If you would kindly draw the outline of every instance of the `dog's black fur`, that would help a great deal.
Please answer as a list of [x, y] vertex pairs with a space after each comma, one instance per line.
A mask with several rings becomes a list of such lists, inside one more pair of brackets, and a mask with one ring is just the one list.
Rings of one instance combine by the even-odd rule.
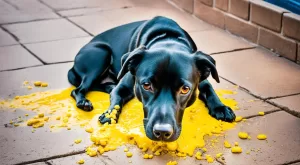
[[[209, 110], [209, 114], [217, 119], [225, 121], [231, 122], [235, 119], [235, 115], [230, 108], [221, 103], [213, 88], [206, 79], [211, 74], [214, 79], [219, 83], [219, 78], [215, 66], [215, 62], [213, 58], [199, 51], [190, 36], [174, 21], [165, 17], [156, 17], [150, 20], [135, 22], [117, 27], [100, 34], [93, 39], [78, 52], [73, 68], [69, 70], [68, 77], [70, 83], [77, 87], [71, 94], [76, 101], [78, 107], [86, 111], [91, 111], [93, 107], [91, 102], [85, 98], [87, 92], [93, 90], [103, 91], [110, 94], [110, 106], [106, 112], [98, 118], [101, 123], [110, 123], [110, 119], [105, 117], [106, 113], [113, 109], [115, 105], [120, 105], [122, 110], [123, 105], [135, 96], [143, 103], [144, 115], [144, 125], [147, 137], [153, 140], [174, 141], [179, 137], [181, 130], [181, 124], [182, 118], [185, 108], [191, 105], [197, 97], [196, 94], [197, 87], [200, 92], [198, 97], [205, 103]], [[118, 111], [117, 118], [118, 118], [121, 111]]]

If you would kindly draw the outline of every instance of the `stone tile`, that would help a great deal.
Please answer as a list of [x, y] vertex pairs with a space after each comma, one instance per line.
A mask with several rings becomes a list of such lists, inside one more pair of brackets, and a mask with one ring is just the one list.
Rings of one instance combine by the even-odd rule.
[[[158, 15], [166, 16], [178, 22], [185, 30], [190, 31], [198, 31], [212, 29], [213, 27], [197, 19], [192, 17], [188, 14], [182, 11], [171, 9], [156, 9], [141, 7], [135, 7], [133, 8], [124, 9], [120, 10], [106, 11], [93, 15], [88, 15], [76, 17], [70, 17], [71, 20], [91, 33], [95, 35], [117, 26], [128, 23], [136, 21], [145, 20], [150, 19]], [[95, 19], [99, 22], [106, 22], [103, 24], [95, 24]], [[144, 14], [135, 14], [137, 13], [146, 13]]]
[[18, 42], [6, 32], [0, 28], [0, 46], [5, 46], [18, 44]]
[[296, 59], [297, 51], [297, 45], [295, 41], [287, 38], [277, 33], [272, 32], [272, 31], [261, 28], [260, 29], [260, 34], [258, 40], [258, 44], [270, 49], [275, 52], [293, 61], [297, 60]]
[[255, 25], [241, 19], [230, 15], [226, 15], [225, 18], [225, 24], [226, 30], [230, 31], [232, 33], [241, 36], [254, 43], [257, 43], [258, 35], [258, 27]]
[[278, 57], [268, 51], [264, 50], [261, 48], [255, 48], [257, 49], [246, 50], [233, 52], [215, 55], [213, 57], [216, 61], [219, 74], [229, 80], [237, 84], [246, 88], [255, 94], [264, 97], [282, 96], [286, 95], [300, 92], [300, 80], [298, 76], [295, 76], [300, 74], [300, 66], [294, 63], [283, 58]]
[[198, 48], [198, 50], [202, 51], [208, 54], [221, 52], [230, 51], [238, 49], [249, 48], [253, 47], [255, 46], [246, 41], [242, 39], [220, 30], [209, 30], [211, 31], [191, 32], [190, 34], [192, 38], [195, 42]]
[[213, 0], [196, 0], [194, 1], [198, 1], [204, 4], [212, 7], [213, 5]]
[[196, 0], [194, 6], [194, 12], [195, 16], [196, 16], [202, 20], [220, 28], [224, 29], [225, 25], [224, 21], [224, 17], [225, 17], [224, 13], [218, 10], [206, 5], [202, 2], [200, 2]]
[[18, 37], [21, 43], [29, 43], [45, 41], [64, 39], [73, 38], [77, 37], [88, 36], [88, 34], [68, 21], [64, 19], [58, 19], [54, 20], [49, 20], [32, 22], [15, 24], [7, 25], [2, 26], [7, 29], [16, 36]]
[[[226, 164], [235, 165], [245, 165], [254, 164], [258, 165], [275, 164], [283, 164], [292, 161], [299, 160], [300, 158], [299, 151], [300, 153], [300, 147], [298, 147], [300, 142], [300, 135], [299, 137], [300, 129], [300, 119], [293, 116], [283, 111], [267, 115], [263, 117], [257, 117], [249, 119], [247, 121], [237, 125], [235, 129], [230, 130], [226, 132], [226, 139], [233, 145], [234, 142], [238, 142], [243, 151], [241, 154], [232, 154], [230, 149], [224, 149], [223, 153], [225, 158]], [[251, 140], [241, 140], [238, 136], [238, 132], [247, 132], [251, 136]], [[262, 133], [267, 135], [267, 140], [258, 140], [256, 136]], [[250, 151], [250, 154], [246, 154], [247, 151]], [[255, 152], [249, 150], [255, 149]]]
[[53, 41], [30, 44], [28, 44], [24, 45], [31, 51], [45, 62], [48, 63], [52, 63], [69, 61], [73, 61], [76, 55], [83, 46], [89, 42], [92, 38], [93, 37], [85, 37], [81, 38], [76, 38], [64, 40]]
[[[0, 113], [1, 118], [0, 137], [1, 141], [0, 146], [0, 154], [1, 164], [14, 164], [48, 157], [83, 150], [90, 142], [89, 138], [89, 134], [83, 129], [79, 127], [72, 127], [72, 130], [63, 129], [54, 133], [55, 132], [50, 132], [50, 125], [48, 124], [41, 128], [36, 129], [36, 131], [32, 134], [32, 128], [27, 126], [11, 127], [4, 127], [3, 124], [9, 123], [11, 119], [19, 118], [17, 117], [23, 115], [29, 111], [18, 110], [13, 113], [7, 110], [1, 110]], [[80, 144], [74, 144], [74, 140], [81, 137], [82, 141]], [[23, 119], [27, 119], [27, 117], [23, 117]], [[31, 117], [34, 117], [33, 113]]]
[[128, 0], [112, 0], [108, 1], [104, 0], [83, 0], [85, 1], [79, 0], [66, 0], [62, 1], [58, 0], [41, 0], [45, 3], [52, 7], [53, 9], [58, 10], [68, 9], [81, 8], [85, 8], [100, 7], [103, 9], [108, 9], [121, 8], [130, 6], [134, 5]]
[[236, 92], [236, 94], [228, 95], [223, 95], [222, 97], [236, 100], [238, 104], [236, 105], [240, 108], [239, 109], [235, 111], [236, 116], [242, 116], [244, 117], [256, 115], [261, 111], [267, 112], [279, 109], [261, 100], [254, 98], [254, 97], [238, 88], [238, 86], [233, 85], [225, 80], [221, 79], [220, 81], [222, 82], [218, 83], [213, 79], [210, 76], [209, 81], [215, 90], [230, 90], [234, 92]]
[[[72, 127], [72, 130], [62, 130], [54, 133], [49, 132], [49, 125], [48, 124], [43, 127], [38, 129], [32, 134], [32, 127], [23, 127], [21, 126], [12, 128], [3, 126], [3, 124], [9, 123], [10, 119], [18, 118], [18, 116], [24, 116], [27, 112], [31, 118], [35, 114], [34, 112], [19, 110], [13, 112], [6, 110], [0, 110], [0, 116], [2, 120], [0, 122], [0, 137], [1, 141], [0, 146], [0, 154], [1, 164], [13, 164], [58, 155], [82, 150], [90, 143], [89, 136], [82, 128]], [[0, 90], [0, 98], [12, 97], [16, 95], [21, 95], [39, 91], [46, 91], [52, 89], [58, 89], [70, 87], [67, 78], [67, 70], [72, 67], [73, 63], [66, 63], [64, 64], [60, 64], [37, 67], [0, 73], [0, 79], [1, 83]], [[30, 90], [21, 86], [24, 80], [34, 81], [37, 80], [44, 81], [49, 83], [49, 87], [45, 88], [34, 88]], [[75, 138], [82, 138], [82, 143], [75, 145], [73, 145]], [[26, 117], [22, 118], [26, 120]]]
[[54, 13], [51, 9], [41, 3], [37, 0], [5, 0], [7, 1], [1, 0], [0, 3], [0, 24], [8, 23], [21, 22], [36, 20], [44, 19], [48, 19], [59, 18], [59, 16]]
[[280, 105], [287, 107], [292, 110], [297, 112], [300, 113], [300, 95], [296, 95], [292, 96], [285, 97], [279, 98], [274, 99], [270, 100]]
[[[16, 95], [20, 95], [32, 93], [34, 92], [43, 90], [43, 91], [51, 89], [60, 89], [68, 87], [70, 87], [70, 85], [67, 79], [67, 73], [69, 69], [73, 66], [73, 63], [63, 63], [65, 64], [60, 64], [41, 66], [12, 71], [0, 72], [0, 80], [1, 84], [0, 89], [0, 97], [4, 98], [5, 97], [12, 94], [13, 96]], [[48, 82], [49, 86], [48, 88], [34, 88], [31, 90], [26, 89], [28, 88], [22, 88], [22, 84], [24, 80], [33, 81], [41, 81]]]
[[42, 65], [42, 63], [37, 59], [29, 53], [29, 52], [19, 45], [14, 45], [16, 46], [12, 46], [0, 47], [0, 59], [1, 63], [0, 67], [0, 71], [3, 70], [7, 70], [20, 68], [32, 66]]

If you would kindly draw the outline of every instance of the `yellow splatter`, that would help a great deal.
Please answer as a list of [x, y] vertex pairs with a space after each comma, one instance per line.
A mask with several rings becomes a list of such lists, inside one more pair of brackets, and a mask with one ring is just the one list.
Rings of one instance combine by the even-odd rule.
[[[18, 99], [5, 100], [1, 102], [2, 107], [8, 107], [14, 104], [14, 108], [18, 108], [32, 111], [37, 113], [44, 114], [44, 116], [36, 119], [34, 118], [28, 120], [27, 125], [37, 128], [43, 126], [51, 121], [51, 131], [59, 130], [60, 128], [65, 127], [70, 128], [74, 126], [80, 126], [90, 133], [90, 137], [92, 144], [87, 150], [87, 154], [91, 156], [97, 156], [97, 151], [101, 154], [107, 151], [115, 150], [119, 146], [127, 144], [132, 144], [136, 145], [143, 151], [149, 151], [149, 159], [153, 153], [155, 156], [161, 155], [162, 151], [167, 151], [174, 152], [177, 156], [184, 157], [188, 155], [192, 157], [196, 148], [202, 148], [203, 151], [206, 150], [205, 145], [204, 136], [223, 136], [225, 131], [234, 127], [235, 123], [229, 123], [216, 120], [208, 114], [208, 110], [205, 106], [204, 103], [197, 99], [193, 105], [185, 110], [182, 123], [182, 131], [179, 139], [174, 142], [169, 143], [155, 142], [146, 137], [143, 124], [143, 115], [142, 104], [135, 98], [123, 107], [117, 124], [106, 124], [102, 125], [98, 123], [98, 118], [102, 113], [106, 111], [109, 106], [109, 95], [101, 92], [88, 92], [87, 97], [93, 104], [94, 110], [89, 113], [77, 108], [74, 99], [69, 95], [74, 88], [70, 88], [63, 90], [55, 90], [43, 92], [38, 92], [31, 94], [22, 96], [18, 96]], [[217, 90], [217, 93], [223, 103], [234, 110], [238, 109], [236, 100], [228, 99], [222, 96], [236, 93], [229, 90]], [[121, 106], [115, 106], [112, 114], [119, 110]], [[47, 121], [43, 120], [45, 115], [49, 117]], [[128, 157], [133, 153], [125, 151]], [[60, 116], [65, 116], [60, 122]], [[199, 154], [197, 160], [202, 157]]]

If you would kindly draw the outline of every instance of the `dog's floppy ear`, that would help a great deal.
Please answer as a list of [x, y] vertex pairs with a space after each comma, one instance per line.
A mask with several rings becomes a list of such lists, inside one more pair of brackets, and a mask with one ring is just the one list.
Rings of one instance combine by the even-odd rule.
[[207, 79], [211, 72], [212, 77], [219, 83], [220, 82], [217, 70], [216, 71], [215, 61], [212, 57], [200, 51], [196, 52], [194, 57], [195, 63], [198, 69], [201, 73], [201, 76], [200, 81]]
[[130, 52], [129, 52], [123, 55], [121, 59], [121, 65], [122, 67], [120, 71], [119, 72], [117, 79], [120, 80], [129, 70], [134, 76], [136, 68], [142, 59], [144, 51], [146, 50], [146, 48], [145, 46], [141, 46]]

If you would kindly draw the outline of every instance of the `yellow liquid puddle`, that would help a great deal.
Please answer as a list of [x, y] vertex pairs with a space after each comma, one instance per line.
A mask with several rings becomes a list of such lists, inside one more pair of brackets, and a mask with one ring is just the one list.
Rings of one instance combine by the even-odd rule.
[[[72, 126], [80, 126], [88, 132], [90, 132], [90, 138], [93, 143], [87, 149], [87, 154], [91, 156], [95, 156], [104, 152], [115, 150], [116, 148], [126, 144], [133, 144], [137, 146], [144, 152], [148, 151], [148, 154], [157, 156], [167, 152], [174, 154], [181, 157], [186, 155], [193, 156], [196, 148], [201, 148], [204, 153], [207, 148], [203, 148], [205, 145], [204, 136], [210, 135], [220, 136], [224, 135], [224, 131], [233, 128], [236, 123], [229, 123], [216, 120], [208, 114], [208, 110], [205, 106], [203, 102], [197, 99], [193, 105], [186, 109], [183, 117], [182, 130], [181, 134], [178, 140], [170, 143], [154, 142], [146, 137], [143, 125], [143, 112], [142, 105], [137, 99], [133, 99], [123, 107], [119, 120], [117, 124], [109, 124], [102, 125], [98, 122], [98, 118], [109, 106], [109, 94], [98, 92], [91, 92], [87, 94], [87, 98], [93, 103], [94, 110], [90, 112], [83, 111], [77, 108], [74, 100], [70, 95], [72, 88], [61, 90], [55, 90], [43, 92], [38, 92], [22, 96], [17, 96], [13, 99], [5, 100], [0, 101], [0, 107], [13, 109], [18, 108], [36, 112], [37, 116], [20, 124], [20, 126], [25, 126], [29, 125], [35, 128], [42, 127], [49, 127], [52, 133], [66, 128], [71, 129]], [[238, 109], [236, 100], [225, 98], [222, 95], [231, 95], [236, 93], [229, 90], [216, 90], [217, 93], [223, 103], [234, 110]], [[198, 152], [197, 158], [202, 159]]]

